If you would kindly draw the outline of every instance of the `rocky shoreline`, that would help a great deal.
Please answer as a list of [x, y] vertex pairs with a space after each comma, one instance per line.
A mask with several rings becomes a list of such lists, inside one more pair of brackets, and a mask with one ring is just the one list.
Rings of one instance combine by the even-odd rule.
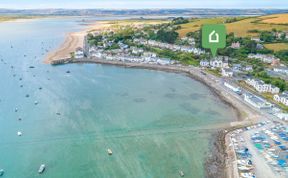
[[[236, 177], [235, 168], [232, 165], [232, 161], [235, 160], [235, 155], [228, 154], [227, 134], [236, 128], [247, 126], [253, 122], [249, 117], [249, 113], [253, 112], [250, 107], [244, 106], [240, 106], [244, 104], [238, 102], [232, 98], [225, 94], [221, 90], [215, 83], [206, 73], [204, 74], [199, 68], [187, 66], [173, 65], [163, 65], [140, 63], [133, 63], [117, 61], [111, 61], [99, 59], [83, 58], [85, 59], [74, 59], [69, 61], [69, 63], [93, 63], [107, 65], [114, 65], [122, 67], [130, 68], [134, 68], [154, 70], [177, 73], [181, 73], [200, 82], [205, 85], [221, 100], [235, 111], [237, 115], [237, 121], [228, 128], [224, 128], [216, 133], [214, 137], [211, 141], [211, 154], [209, 154], [205, 163], [205, 171], [206, 177], [220, 178], [231, 177]], [[244, 119], [244, 115], [248, 115], [248, 117]]]

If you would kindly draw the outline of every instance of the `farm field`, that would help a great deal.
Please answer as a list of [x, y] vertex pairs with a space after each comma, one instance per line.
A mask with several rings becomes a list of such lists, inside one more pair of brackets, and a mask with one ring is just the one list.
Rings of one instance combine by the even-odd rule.
[[283, 50], [288, 50], [288, 43], [273, 43], [271, 44], [265, 44], [264, 46], [268, 49], [274, 50], [275, 52]]
[[260, 22], [264, 23], [275, 24], [288, 24], [288, 14], [279, 14], [278, 15], [274, 15], [264, 16], [266, 17], [262, 19], [265, 19]]
[[[284, 25], [263, 23], [258, 23], [263, 19], [267, 19], [265, 18], [270, 17], [271, 20], [271, 16], [262, 16], [260, 17], [255, 17], [245, 18], [245, 19], [230, 23], [226, 23], [225, 25], [228, 33], [233, 32], [236, 36], [241, 37], [245, 37], [249, 36], [250, 37], [254, 36], [258, 36], [258, 33], [251, 33], [248, 31], [253, 30], [271, 30], [274, 28], [278, 30], [287, 31], [288, 31], [288, 25]], [[202, 24], [213, 24], [224, 23], [224, 22], [226, 18], [222, 17], [220, 18], [200, 19], [194, 20], [187, 24], [185, 24], [181, 25], [182, 29], [181, 29], [177, 32], [181, 35], [179, 36], [184, 36], [189, 32], [193, 32], [199, 30]], [[277, 17], [282, 18], [282, 16], [287, 17], [288, 17], [288, 14], [280, 14], [278, 15], [274, 15], [274, 17]], [[273, 18], [274, 20], [277, 18]]]

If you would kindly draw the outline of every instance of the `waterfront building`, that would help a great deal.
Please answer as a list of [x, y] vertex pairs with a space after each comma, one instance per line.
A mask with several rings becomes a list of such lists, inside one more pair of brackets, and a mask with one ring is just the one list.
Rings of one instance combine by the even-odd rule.
[[200, 62], [200, 66], [203, 67], [209, 67], [210, 63], [209, 61], [205, 60], [201, 60]]
[[283, 66], [279, 66], [281, 67], [277, 67], [273, 68], [273, 71], [279, 73], [288, 74], [288, 69], [285, 65], [285, 67]]
[[228, 82], [224, 82], [224, 86], [236, 93], [239, 94], [241, 93], [241, 91], [240, 87], [234, 85]]
[[272, 104], [261, 98], [257, 96], [247, 93], [245, 93], [244, 96], [244, 100], [251, 105], [259, 109], [268, 109], [272, 107]]
[[229, 68], [221, 68], [221, 73], [223, 77], [233, 77], [233, 71]]
[[84, 52], [82, 48], [80, 47], [78, 47], [75, 52], [75, 58], [78, 59], [84, 58]]
[[144, 50], [140, 48], [135, 47], [131, 47], [131, 53], [135, 55], [140, 55], [144, 53]]
[[261, 80], [248, 78], [245, 82], [249, 85], [256, 89], [258, 92], [263, 93], [269, 93], [276, 94], [280, 92], [280, 89], [279, 88], [274, 86], [270, 84], [267, 84]]
[[283, 105], [288, 106], [288, 92], [283, 92], [282, 94], [278, 94], [274, 95], [273, 99], [277, 102], [280, 103], [285, 104]]

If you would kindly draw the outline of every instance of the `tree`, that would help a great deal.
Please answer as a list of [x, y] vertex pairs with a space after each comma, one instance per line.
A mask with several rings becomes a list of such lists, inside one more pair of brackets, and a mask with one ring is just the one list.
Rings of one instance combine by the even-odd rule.
[[157, 32], [157, 36], [156, 39], [162, 42], [169, 43], [175, 43], [176, 39], [180, 36], [179, 35], [177, 32], [173, 31], [167, 31], [163, 29], [162, 29]]
[[272, 32], [266, 31], [262, 31], [260, 34], [260, 39], [265, 42], [273, 42], [275, 40], [275, 36]]

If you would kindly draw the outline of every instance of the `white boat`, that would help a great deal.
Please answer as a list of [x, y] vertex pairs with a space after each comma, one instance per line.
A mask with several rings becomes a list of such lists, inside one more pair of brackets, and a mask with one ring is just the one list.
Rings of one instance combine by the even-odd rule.
[[107, 149], [108, 154], [110, 155], [114, 154], [113, 153], [111, 149]]
[[18, 131], [17, 134], [18, 136], [22, 136], [22, 132]]
[[41, 164], [41, 166], [39, 168], [38, 173], [41, 174], [45, 171], [45, 164]]
[[184, 177], [184, 173], [181, 169], [179, 172], [179, 175], [182, 177]]

